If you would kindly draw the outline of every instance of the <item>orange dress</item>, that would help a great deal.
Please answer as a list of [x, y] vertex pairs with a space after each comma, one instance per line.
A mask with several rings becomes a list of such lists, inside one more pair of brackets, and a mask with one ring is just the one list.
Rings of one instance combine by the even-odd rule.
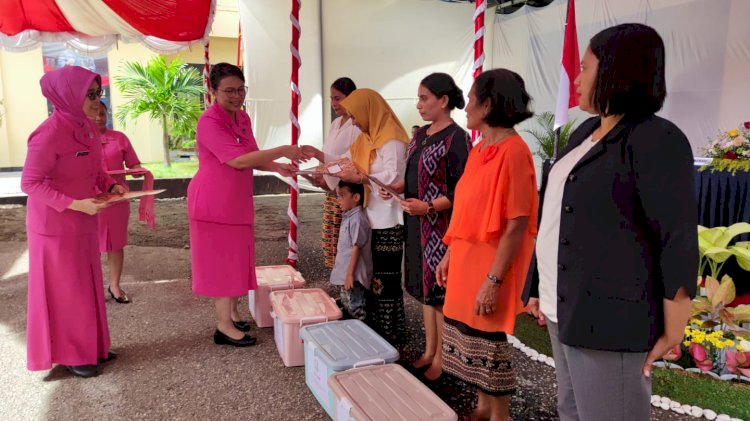
[[[513, 333], [515, 318], [523, 309], [521, 296], [534, 245], [534, 239], [537, 232], [538, 197], [534, 164], [529, 148], [520, 136], [516, 135], [495, 145], [484, 147], [481, 143], [471, 150], [464, 172], [456, 187], [452, 219], [443, 241], [450, 247], [450, 258], [445, 302], [443, 310], [445, 317], [455, 320], [481, 331]], [[518, 252], [499, 288], [498, 311], [489, 315], [476, 315], [474, 311], [476, 296], [490, 269], [500, 240], [508, 221], [520, 217], [529, 217], [529, 223]]]

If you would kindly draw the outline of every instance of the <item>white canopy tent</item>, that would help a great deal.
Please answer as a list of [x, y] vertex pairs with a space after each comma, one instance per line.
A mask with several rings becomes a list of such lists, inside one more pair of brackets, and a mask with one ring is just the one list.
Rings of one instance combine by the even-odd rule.
[[[415, 109], [417, 88], [420, 80], [430, 72], [441, 71], [452, 75], [467, 92], [471, 82], [474, 4], [451, 3], [434, 0], [304, 0], [300, 18], [302, 26], [300, 84], [302, 103], [300, 107], [301, 143], [321, 146], [330, 120], [329, 85], [339, 76], [349, 76], [361, 87], [373, 88], [383, 94], [406, 126], [423, 123]], [[590, 37], [605, 27], [626, 22], [641, 22], [655, 27], [665, 40], [668, 96], [662, 115], [674, 121], [686, 132], [697, 156], [710, 136], [750, 119], [750, 60], [750, 2], [743, 0], [576, 0], [576, 10], [580, 52], [584, 51]], [[267, 147], [290, 143], [289, 107], [290, 42], [289, 1], [249, 1], [240, 3], [245, 69], [250, 89], [248, 107], [260, 145]], [[543, 8], [525, 6], [510, 15], [494, 15], [491, 10], [486, 14], [485, 68], [506, 67], [519, 73], [526, 81], [537, 112], [554, 110], [558, 83], [566, 0], [557, 0]], [[461, 125], [465, 122], [464, 112], [456, 111], [453, 116]], [[572, 116], [580, 121], [588, 115], [573, 109]]]

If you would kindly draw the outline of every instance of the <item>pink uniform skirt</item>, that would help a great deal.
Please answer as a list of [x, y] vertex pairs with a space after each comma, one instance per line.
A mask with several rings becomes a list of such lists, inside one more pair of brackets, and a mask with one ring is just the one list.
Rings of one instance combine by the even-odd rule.
[[29, 260], [27, 328], [27, 369], [32, 370], [50, 369], [53, 363], [71, 366], [97, 364], [98, 360], [106, 358], [110, 347], [110, 340], [104, 298], [102, 273], [96, 233], [62, 236], [49, 236], [28, 232]]
[[98, 213], [98, 226], [99, 252], [104, 253], [123, 250], [128, 242], [128, 224], [130, 213], [130, 206], [129, 202], [123, 202], [104, 209]]
[[241, 296], [256, 288], [254, 241], [254, 230], [252, 225], [233, 225], [209, 222], [190, 219], [190, 240], [192, 267], [192, 289], [195, 294], [210, 297], [228, 297]]

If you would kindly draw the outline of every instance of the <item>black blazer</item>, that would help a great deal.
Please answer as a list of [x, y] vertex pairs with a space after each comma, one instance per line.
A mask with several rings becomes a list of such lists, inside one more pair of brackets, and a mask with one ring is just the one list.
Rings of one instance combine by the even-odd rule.
[[[559, 340], [566, 345], [607, 351], [642, 352], [650, 350], [664, 330], [663, 298], [673, 298], [680, 287], [684, 287], [692, 298], [695, 294], [698, 263], [697, 228], [698, 221], [692, 152], [687, 138], [674, 124], [660, 117], [650, 115], [637, 117], [627, 116], [589, 151], [573, 169], [566, 181], [562, 201], [558, 260], [557, 301]], [[594, 116], [575, 130], [560, 158], [586, 140], [599, 125], [600, 119]], [[538, 295], [539, 276], [534, 254], [523, 294], [524, 303]], [[545, 176], [542, 182], [539, 214], [540, 218], [547, 181]]]

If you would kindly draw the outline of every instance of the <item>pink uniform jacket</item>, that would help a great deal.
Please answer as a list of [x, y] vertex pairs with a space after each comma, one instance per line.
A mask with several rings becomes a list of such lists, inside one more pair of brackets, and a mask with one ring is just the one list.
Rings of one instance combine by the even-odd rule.
[[[91, 198], [102, 192], [106, 192], [116, 181], [105, 172], [102, 165], [102, 150], [98, 134], [94, 123], [88, 120], [75, 123], [57, 110], [29, 136], [27, 156], [22, 175], [21, 184], [22, 189], [29, 197], [27, 203], [27, 228], [33, 232], [46, 235], [64, 235], [96, 232], [97, 228], [96, 217], [79, 212], [67, 209], [74, 199]], [[75, 136], [63, 136], [59, 134], [73, 132]]]
[[188, 190], [188, 214], [191, 219], [224, 224], [253, 225], [254, 216], [253, 209], [253, 168], [237, 169], [228, 166], [226, 162], [247, 153], [259, 150], [253, 135], [249, 116], [244, 112], [236, 112], [236, 124], [232, 119], [217, 103], [206, 110], [199, 120], [197, 128], [197, 143], [199, 162], [199, 170], [191, 181]]

